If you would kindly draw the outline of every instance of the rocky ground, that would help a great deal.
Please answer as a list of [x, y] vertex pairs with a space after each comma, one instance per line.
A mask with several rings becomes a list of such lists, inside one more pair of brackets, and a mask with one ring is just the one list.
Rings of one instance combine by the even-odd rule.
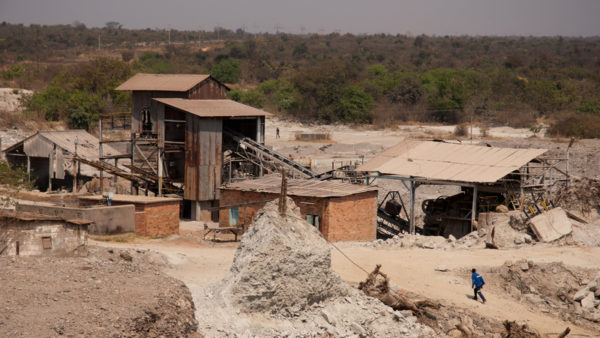
[[90, 247], [88, 257], [0, 257], [0, 300], [0, 337], [46, 337], [50, 336], [93, 337], [145, 337], [186, 336], [195, 335], [197, 323], [194, 317], [194, 306], [189, 290], [182, 282], [167, 276], [160, 270], [169, 264], [162, 255], [144, 250], [118, 250]]

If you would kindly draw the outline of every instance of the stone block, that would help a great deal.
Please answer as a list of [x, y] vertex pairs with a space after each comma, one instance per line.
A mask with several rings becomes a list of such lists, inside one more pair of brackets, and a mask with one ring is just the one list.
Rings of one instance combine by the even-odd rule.
[[572, 231], [572, 225], [563, 209], [559, 207], [545, 212], [532, 218], [529, 223], [530, 227], [536, 235], [539, 241], [544, 242], [551, 242], [571, 233]]

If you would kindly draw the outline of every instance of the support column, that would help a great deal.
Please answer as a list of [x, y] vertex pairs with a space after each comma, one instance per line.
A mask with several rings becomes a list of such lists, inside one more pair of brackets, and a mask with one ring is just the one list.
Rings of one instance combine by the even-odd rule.
[[[103, 149], [102, 136], [103, 132], [102, 131], [102, 120], [100, 117], [99, 122], [99, 161], [102, 161], [103, 153]], [[104, 170], [100, 169], [100, 194], [102, 195], [104, 191], [104, 182], [103, 177], [104, 179], [103, 171]]]
[[473, 193], [472, 208], [471, 223], [470, 232], [473, 232], [473, 226], [475, 221], [476, 221], [477, 208], [478, 188], [476, 184], [473, 188]]
[[211, 222], [212, 220], [212, 209], [213, 205], [212, 201], [191, 201], [191, 219], [196, 221]]
[[410, 229], [409, 229], [411, 234], [415, 234], [415, 191], [416, 189], [415, 184], [413, 180], [411, 180], [410, 183], [410, 224]]
[[162, 149], [160, 148], [158, 148], [158, 158], [157, 162], [158, 166], [158, 196], [163, 196], [162, 194], [163, 174], [162, 152]]
[[31, 174], [30, 176], [31, 169], [30, 158], [31, 157], [27, 156], [27, 170], [28, 178], [28, 182], [31, 182], [31, 176], [30, 178]]

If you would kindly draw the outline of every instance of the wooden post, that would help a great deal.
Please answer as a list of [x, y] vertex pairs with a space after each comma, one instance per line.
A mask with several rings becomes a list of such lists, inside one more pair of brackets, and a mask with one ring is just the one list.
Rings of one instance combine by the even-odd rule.
[[162, 196], [162, 192], [163, 176], [162, 178], [163, 172], [162, 153], [162, 149], [160, 148], [158, 148], [157, 157], [158, 157], [157, 161], [158, 167], [158, 196]]
[[30, 178], [31, 174], [30, 176], [31, 169], [30, 158], [27, 154], [27, 170], [28, 178], [28, 182], [31, 182], [31, 176]]
[[471, 223], [470, 232], [473, 232], [473, 227], [475, 220], [476, 222], [477, 206], [477, 202], [478, 188], [476, 184], [473, 188], [473, 193], [472, 208]]
[[[103, 153], [103, 149], [102, 136], [103, 132], [102, 125], [102, 120], [100, 117], [99, 122], [99, 161], [102, 161]], [[104, 191], [103, 169], [100, 169], [100, 194], [102, 195]]]
[[[135, 133], [131, 133], [131, 150], [130, 148], [131, 154], [131, 166], [134, 167], [135, 163], [135, 159], [134, 155], [135, 151]], [[139, 190], [136, 184], [132, 181], [131, 182], [131, 192], [129, 192], [133, 195], [137, 195], [139, 194]]]
[[286, 214], [287, 206], [287, 182], [285, 168], [282, 168], [282, 172], [281, 170], [282, 175], [281, 190], [279, 202], [279, 211], [282, 216]]
[[49, 159], [49, 170], [48, 187], [47, 191], [50, 192], [52, 191], [52, 182], [53, 170], [54, 152], [55, 149], [53, 149], [50, 154]]
[[415, 234], [416, 229], [415, 228], [415, 189], [416, 191], [415, 185], [413, 180], [411, 180], [410, 183], [410, 213], [409, 230], [411, 234]]

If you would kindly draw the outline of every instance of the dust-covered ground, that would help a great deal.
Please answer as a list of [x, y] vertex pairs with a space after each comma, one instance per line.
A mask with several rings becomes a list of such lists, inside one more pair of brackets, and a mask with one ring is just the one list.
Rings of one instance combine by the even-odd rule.
[[0, 337], [52, 337], [56, 336], [81, 337], [140, 337], [191, 336], [196, 335], [197, 323], [194, 316], [194, 305], [189, 291], [184, 283], [161, 272], [169, 263], [161, 254], [144, 250], [116, 250], [91, 246], [87, 257], [24, 257], [0, 256], [0, 310]]

